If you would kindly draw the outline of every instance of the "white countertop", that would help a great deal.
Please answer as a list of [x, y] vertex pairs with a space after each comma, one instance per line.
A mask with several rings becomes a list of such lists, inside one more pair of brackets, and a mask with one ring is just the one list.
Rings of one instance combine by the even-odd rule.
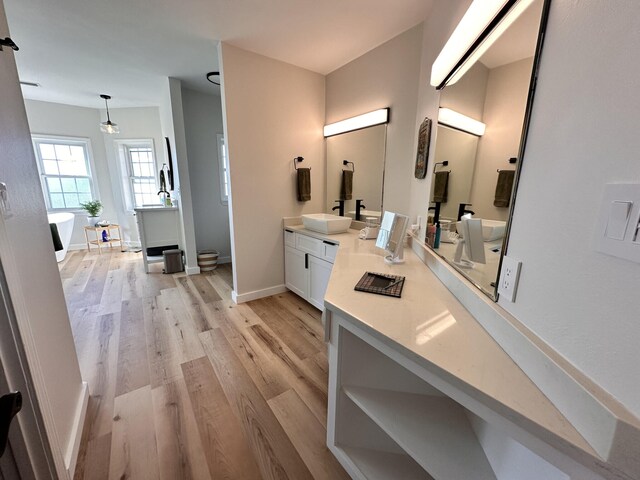
[[140, 211], [144, 212], [149, 211], [174, 211], [178, 210], [178, 207], [174, 206], [170, 207], [162, 206], [159, 206], [155, 207], [142, 207], [134, 208], [135, 213], [136, 212]]
[[[376, 248], [373, 240], [360, 240], [355, 229], [343, 234], [325, 235], [309, 231], [302, 226], [289, 226], [283, 228], [326, 240], [333, 241], [340, 244], [325, 297], [326, 308], [350, 320], [378, 339], [487, 405], [492, 409], [550, 444], [598, 458], [597, 454], [569, 422], [424, 264], [409, 248], [405, 248], [406, 264], [391, 265], [384, 263], [382, 250]], [[354, 286], [366, 271], [403, 275], [406, 279], [401, 299], [354, 291]]]

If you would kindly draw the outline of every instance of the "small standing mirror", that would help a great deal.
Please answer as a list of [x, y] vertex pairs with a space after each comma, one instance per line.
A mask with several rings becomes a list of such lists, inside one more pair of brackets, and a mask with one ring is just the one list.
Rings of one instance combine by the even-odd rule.
[[[431, 81], [441, 90], [439, 114], [437, 123], [434, 161], [430, 167], [431, 182], [425, 243], [484, 292], [495, 300], [502, 256], [506, 250], [510, 222], [521, 161], [524, 151], [528, 120], [532, 105], [534, 80], [541, 48], [541, 35], [548, 7], [548, 0], [520, 0], [519, 15], [505, 16], [492, 33], [482, 32], [475, 43], [475, 50], [467, 51], [459, 61], [452, 61], [453, 70], [442, 73], [442, 83]], [[434, 65], [432, 74], [436, 74], [446, 47]], [[483, 7], [475, 1], [469, 10]]]

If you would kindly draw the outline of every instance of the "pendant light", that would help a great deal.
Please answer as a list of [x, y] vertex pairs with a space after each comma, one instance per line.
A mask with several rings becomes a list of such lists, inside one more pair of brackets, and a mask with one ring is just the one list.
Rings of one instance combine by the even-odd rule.
[[105, 103], [107, 115], [107, 121], [100, 124], [100, 128], [103, 133], [110, 134], [114, 134], [119, 133], [119, 126], [115, 123], [111, 122], [109, 113], [108, 102], [111, 98], [111, 96], [102, 93], [99, 97], [105, 100]]

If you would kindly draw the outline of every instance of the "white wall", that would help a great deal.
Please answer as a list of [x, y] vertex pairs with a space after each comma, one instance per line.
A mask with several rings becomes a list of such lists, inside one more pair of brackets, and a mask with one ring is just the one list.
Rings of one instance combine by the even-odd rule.
[[[53, 248], [24, 106], [13, 54], [6, 49], [0, 55], [0, 87], [2, 91], [2, 107], [0, 111], [0, 180], [6, 184], [11, 207], [10, 215], [0, 217], [0, 258], [7, 280], [21, 335], [57, 471], [60, 478], [70, 478], [67, 472], [73, 462], [73, 446], [82, 428], [82, 410], [84, 395], [87, 391], [82, 382], [60, 278]], [[0, 0], [0, 36], [9, 36], [3, 6]]]
[[500, 208], [493, 205], [498, 174], [497, 169], [513, 170], [516, 166], [507, 162], [509, 158], [518, 156], [523, 123], [529, 88], [533, 58], [528, 58], [489, 70], [482, 121], [486, 124], [486, 132], [479, 140], [471, 198], [476, 217], [498, 220], [507, 220], [510, 208]]
[[[609, 3], [587, 0], [577, 3], [570, 0], [553, 0], [551, 9], [512, 228], [508, 254], [523, 262], [516, 304], [500, 299], [500, 304], [562, 355], [636, 414], [640, 416], [640, 391], [635, 380], [638, 376], [637, 347], [640, 343], [637, 308], [632, 302], [640, 280], [640, 266], [595, 252], [591, 242], [604, 183], [636, 179], [640, 178], [640, 163], [637, 159], [640, 143], [635, 120], [640, 107], [640, 98], [635, 80], [640, 70], [625, 52], [634, 52], [640, 47], [639, 4], [631, 0]], [[434, 117], [438, 105], [438, 93], [428, 83], [432, 63], [469, 4], [469, 0], [437, 2], [425, 24], [418, 111], [415, 129], [425, 115]], [[430, 182], [430, 172], [426, 180], [412, 180], [411, 215], [423, 215]], [[607, 35], [592, 35], [595, 30]]]
[[[219, 48], [222, 73], [223, 112], [230, 165], [231, 195], [231, 234], [233, 255], [234, 291], [239, 301], [254, 295], [261, 295], [284, 288], [284, 254], [282, 217], [325, 211], [325, 165], [322, 129], [325, 117], [325, 83], [322, 75], [222, 43]], [[304, 157], [303, 167], [311, 167], [312, 192], [310, 202], [297, 202], [293, 159], [296, 155]]]
[[[95, 109], [30, 100], [24, 100], [30, 129], [33, 134], [41, 134], [89, 138], [95, 172], [92, 171], [95, 196], [103, 203], [104, 207], [102, 218], [116, 220], [118, 216], [110, 174], [103, 136], [99, 128], [101, 118], [99, 109]], [[83, 227], [86, 225], [86, 212], [80, 211], [77, 215], [71, 240], [71, 244], [86, 245]]]
[[[326, 80], [326, 122], [330, 123], [380, 108], [391, 107], [391, 115], [387, 133], [386, 156], [386, 167], [384, 177], [384, 209], [408, 214], [410, 204], [408, 194], [415, 165], [416, 151], [414, 147], [414, 138], [416, 134], [415, 121], [422, 32], [422, 23], [329, 74]], [[426, 196], [423, 202], [426, 211], [427, 203]]]
[[[120, 133], [109, 135], [102, 134], [111, 181], [111, 187], [117, 212], [117, 219], [127, 240], [133, 244], [139, 244], [139, 237], [135, 217], [127, 211], [123, 195], [123, 182], [119, 166], [121, 162], [116, 141], [129, 140], [149, 139], [153, 141], [156, 164], [156, 180], [159, 185], [158, 173], [165, 162], [164, 150], [165, 144], [161, 129], [159, 111], [158, 107], [138, 107], [134, 108], [124, 108], [110, 109], [111, 118], [120, 126]], [[101, 111], [101, 119], [106, 118], [106, 111]], [[110, 219], [105, 214], [104, 219]]]
[[[31, 132], [37, 134], [88, 138], [91, 144], [93, 176], [96, 197], [102, 201], [104, 208], [101, 218], [119, 223], [126, 241], [134, 243], [139, 242], [135, 218], [127, 213], [123, 200], [123, 187], [119, 169], [120, 157], [113, 141], [127, 139], [153, 139], [156, 158], [159, 168], [164, 161], [164, 140], [161, 133], [159, 110], [155, 107], [110, 109], [111, 119], [120, 126], [120, 134], [106, 135], [100, 131], [99, 124], [107, 116], [102, 110], [30, 100], [25, 100], [25, 104]], [[80, 211], [77, 215], [70, 244], [82, 248], [86, 245], [83, 227], [86, 225], [86, 212]]]
[[230, 260], [231, 252], [229, 226], [229, 213], [228, 206], [222, 203], [221, 197], [217, 134], [223, 134], [222, 110], [220, 96], [213, 94], [209, 95], [184, 88], [182, 94], [185, 128], [193, 209], [196, 247], [198, 250], [215, 248], [220, 253], [219, 262]]
[[637, 306], [634, 302], [640, 283], [640, 265], [604, 255], [593, 250], [592, 239], [603, 188], [607, 182], [640, 181], [640, 137], [637, 130], [637, 115], [640, 110], [640, 95], [637, 83], [640, 65], [629, 60], [640, 47], [640, 4], [633, 0], [621, 0], [616, 2], [553, 0], [551, 9], [509, 245], [508, 254], [523, 262], [516, 304], [511, 304], [502, 298], [499, 303], [581, 370], [635, 413], [640, 416], [639, 359], [640, 331]]
[[181, 80], [168, 77], [165, 95], [165, 103], [160, 107], [161, 121], [164, 136], [169, 137], [172, 149], [175, 189], [173, 198], [178, 202], [181, 227], [181, 244], [185, 257], [185, 269], [188, 274], [196, 274], [200, 272], [197, 263], [194, 222], [187, 149]]

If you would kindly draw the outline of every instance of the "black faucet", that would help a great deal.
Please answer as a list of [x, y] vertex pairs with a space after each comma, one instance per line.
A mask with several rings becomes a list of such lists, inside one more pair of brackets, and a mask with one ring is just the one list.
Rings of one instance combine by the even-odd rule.
[[339, 203], [339, 205], [332, 208], [332, 211], [339, 210], [339, 216], [344, 216], [344, 207], [345, 201], [343, 200], [338, 200], [334, 201]]
[[433, 210], [434, 212], [433, 223], [434, 225], [438, 223], [439, 223], [439, 219], [441, 206], [441, 202], [433, 202], [435, 206], [434, 207], [430, 207], [429, 206], [428, 211]]
[[356, 203], [355, 220], [357, 221], [361, 221], [361, 211], [362, 209], [366, 209], [366, 206], [362, 203], [364, 199], [356, 199]]
[[469, 213], [470, 214], [474, 216], [475, 212], [466, 208], [468, 206], [472, 206], [472, 204], [462, 203], [460, 203], [459, 206], [457, 218], [457, 221], [460, 221], [462, 216]]

